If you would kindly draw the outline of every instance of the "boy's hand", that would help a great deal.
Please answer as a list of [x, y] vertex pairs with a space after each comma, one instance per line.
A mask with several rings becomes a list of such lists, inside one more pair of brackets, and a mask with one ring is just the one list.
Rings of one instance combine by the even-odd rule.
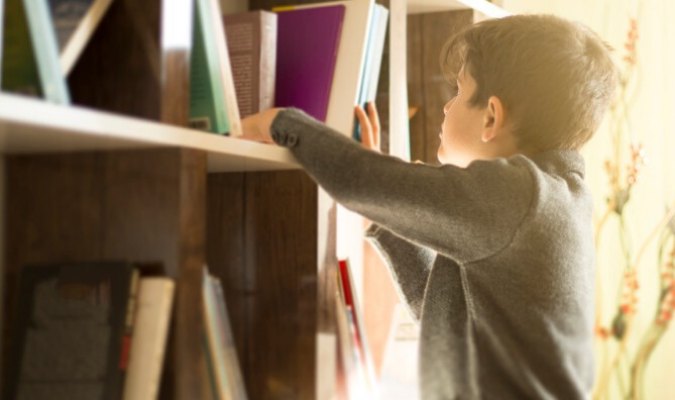
[[361, 127], [361, 143], [367, 148], [380, 153], [380, 126], [379, 117], [374, 102], [367, 102], [368, 115], [360, 105], [355, 106], [355, 112]]
[[278, 113], [284, 109], [282, 108], [271, 108], [242, 119], [242, 128], [243, 134], [241, 138], [266, 143], [274, 143], [270, 131], [271, 125]]

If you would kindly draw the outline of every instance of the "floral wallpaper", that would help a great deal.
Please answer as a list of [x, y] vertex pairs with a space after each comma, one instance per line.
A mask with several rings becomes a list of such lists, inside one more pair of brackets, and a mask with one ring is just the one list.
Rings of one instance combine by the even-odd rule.
[[586, 159], [587, 180], [595, 197], [595, 242], [597, 251], [596, 312], [596, 351], [597, 377], [592, 399], [675, 400], [675, 330], [671, 326], [675, 305], [675, 135], [671, 121], [675, 115], [675, 27], [675, 0], [504, 0], [504, 7], [513, 12], [551, 13], [588, 24], [611, 45], [620, 74], [620, 82], [614, 103], [602, 127], [583, 152]]

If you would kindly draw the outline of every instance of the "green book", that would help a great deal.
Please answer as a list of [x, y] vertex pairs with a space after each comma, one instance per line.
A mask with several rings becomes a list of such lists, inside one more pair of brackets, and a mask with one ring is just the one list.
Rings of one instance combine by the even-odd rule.
[[224, 134], [230, 131], [229, 122], [226, 113], [225, 97], [223, 91], [222, 79], [219, 74], [220, 72], [219, 63], [210, 27], [207, 7], [204, 0], [197, 0], [194, 20], [193, 47], [191, 57], [190, 96], [190, 113], [189, 124], [191, 128], [219, 134]]
[[51, 102], [62, 104], [70, 104], [70, 99], [64, 77], [61, 73], [56, 38], [49, 11], [49, 6], [46, 0], [5, 0], [4, 31], [3, 38], [2, 76], [0, 80], [3, 90], [16, 93], [41, 97]]

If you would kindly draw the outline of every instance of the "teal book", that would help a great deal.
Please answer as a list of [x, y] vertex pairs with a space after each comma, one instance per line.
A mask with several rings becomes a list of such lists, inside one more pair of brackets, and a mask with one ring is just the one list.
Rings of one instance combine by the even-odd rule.
[[46, 0], [5, 0], [4, 30], [3, 41], [4, 57], [2, 57], [2, 89], [11, 92], [41, 97], [51, 102], [62, 104], [70, 104], [70, 98], [64, 78], [60, 68], [57, 42], [53, 25], [50, 17], [49, 6]]
[[[359, 91], [358, 103], [367, 111], [366, 107], [367, 103], [376, 100], [377, 90], [388, 24], [389, 11], [383, 6], [379, 4], [375, 4], [371, 16], [368, 34], [368, 38], [365, 62], [363, 67], [361, 84]], [[361, 141], [361, 127], [355, 117], [353, 136], [357, 141]]]
[[222, 89], [222, 79], [219, 74], [218, 60], [212, 35], [212, 29], [208, 29], [210, 24], [207, 14], [208, 10], [204, 0], [197, 0], [194, 16], [193, 48], [191, 56], [190, 101], [189, 126], [194, 129], [220, 134], [224, 134], [230, 131], [229, 123], [226, 112], [225, 96]]

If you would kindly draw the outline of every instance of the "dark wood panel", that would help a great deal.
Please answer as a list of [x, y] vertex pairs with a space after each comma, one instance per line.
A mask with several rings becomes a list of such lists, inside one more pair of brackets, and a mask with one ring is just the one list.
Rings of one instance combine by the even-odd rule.
[[185, 400], [205, 398], [208, 388], [203, 386], [206, 362], [201, 340], [203, 331], [202, 300], [202, 272], [205, 264], [206, 244], [206, 183], [207, 155], [202, 152], [187, 150], [180, 150], [180, 164], [173, 168], [180, 176], [176, 193], [178, 197], [178, 212], [173, 214], [179, 218], [179, 234], [177, 250], [178, 267], [177, 276], [178, 282], [172, 331], [175, 339], [171, 345], [174, 360], [168, 360], [174, 372], [174, 393], [176, 399]]
[[411, 142], [411, 150], [414, 160], [419, 160], [432, 164], [438, 164], [437, 153], [439, 142], [438, 134], [444, 118], [443, 107], [452, 96], [450, 87], [445, 80], [439, 65], [439, 59], [440, 53], [447, 39], [460, 30], [473, 23], [473, 11], [469, 10], [436, 13], [418, 14], [408, 16], [408, 79], [409, 102], [411, 106], [419, 106], [418, 112], [412, 119], [410, 124]]
[[206, 156], [202, 153], [175, 149], [76, 154], [16, 156], [8, 157], [6, 190], [8, 213], [6, 232], [6, 327], [11, 327], [11, 311], [14, 305], [16, 278], [21, 266], [28, 264], [126, 259], [135, 262], [162, 262], [169, 275], [178, 279], [177, 294], [174, 311], [174, 328], [168, 353], [169, 366], [166, 370], [171, 383], [170, 389], [164, 391], [163, 398], [191, 399], [201, 397], [201, 378], [197, 372], [203, 363], [201, 348], [201, 268], [204, 262]]
[[[321, 264], [318, 260], [317, 240], [325, 240], [323, 248], [335, 259], [334, 210], [325, 209], [327, 215], [318, 222], [318, 188], [303, 171], [210, 174], [208, 180], [208, 233], [207, 260], [212, 272], [221, 278], [224, 285], [238, 353], [250, 399], [314, 399], [316, 384], [317, 298], [322, 291], [317, 278], [318, 272], [331, 256], [325, 255]], [[317, 238], [317, 226], [325, 223], [324, 238]], [[331, 214], [334, 222], [329, 227]]]
[[247, 358], [243, 356], [246, 352], [249, 335], [249, 330], [247, 316], [247, 306], [249, 298], [255, 295], [254, 289], [247, 278], [246, 271], [244, 244], [244, 232], [245, 210], [244, 194], [245, 173], [220, 173], [208, 175], [207, 194], [207, 263], [212, 273], [220, 278], [223, 286], [240, 364], [244, 372], [247, 368]]
[[[165, 0], [149, 0], [139, 2], [135, 0], [118, 0], [113, 2], [70, 75], [68, 81], [74, 103], [95, 108], [183, 126], [187, 125], [189, 106], [189, 68], [192, 27], [192, 16], [190, 12], [181, 12], [184, 3]], [[162, 30], [162, 26], [171, 28], [173, 34], [170, 41]], [[181, 22], [175, 18], [185, 18]]]
[[246, 267], [255, 289], [255, 297], [249, 302], [251, 342], [246, 355], [248, 359], [247, 376], [260, 380], [253, 385], [248, 381], [249, 397], [253, 399], [314, 399], [315, 393], [317, 302], [317, 187], [302, 171], [249, 173], [246, 177], [246, 206], [245, 239]]

